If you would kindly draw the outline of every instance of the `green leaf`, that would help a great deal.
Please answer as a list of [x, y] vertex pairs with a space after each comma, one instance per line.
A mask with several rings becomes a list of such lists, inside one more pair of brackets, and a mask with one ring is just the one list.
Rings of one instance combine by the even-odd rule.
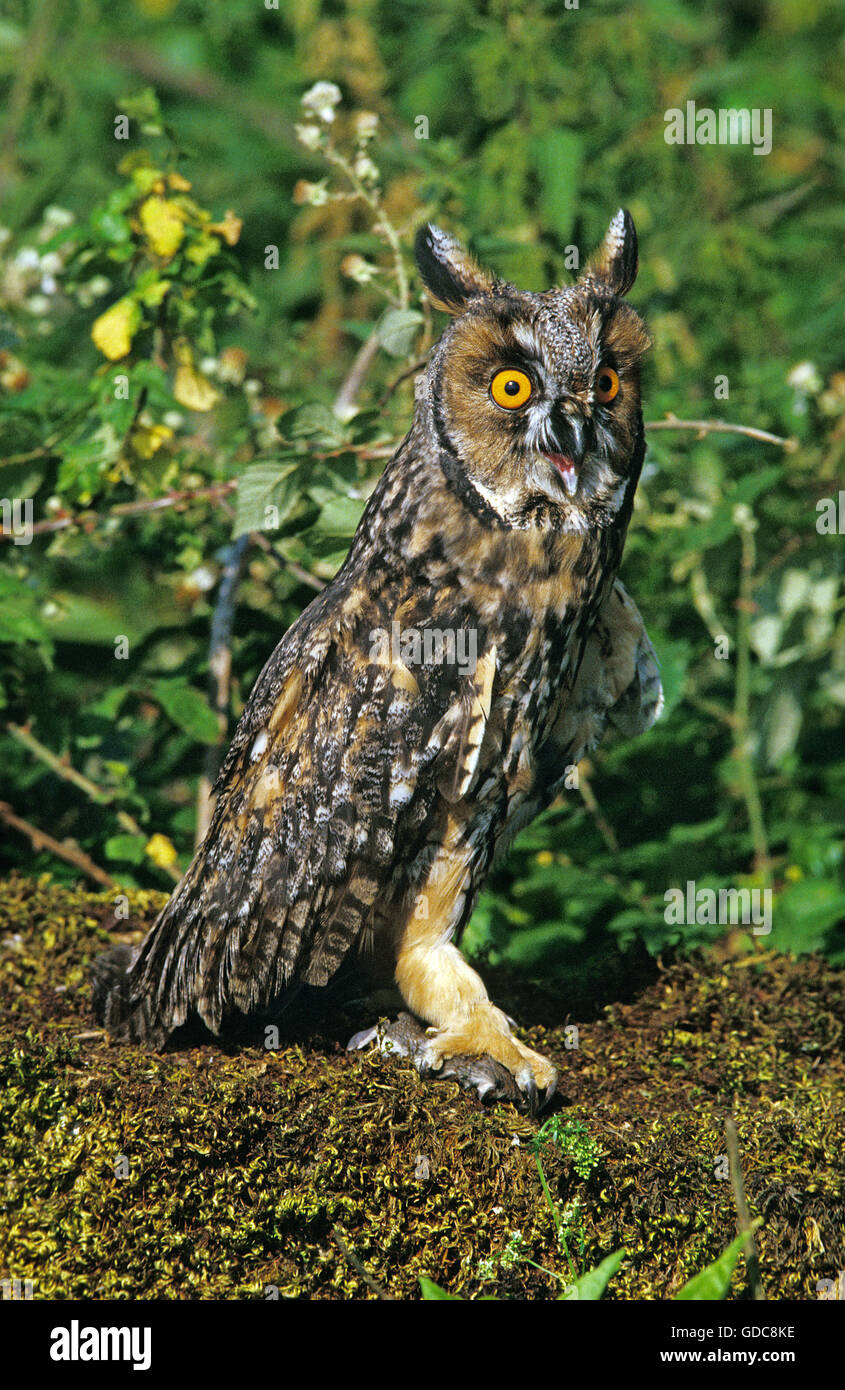
[[600, 1300], [609, 1282], [622, 1264], [627, 1252], [622, 1248], [605, 1258], [600, 1264], [584, 1274], [574, 1283], [569, 1285], [559, 1297], [558, 1301], [596, 1301]]
[[[729, 1288], [732, 1274], [749, 1238], [749, 1231], [739, 1235], [716, 1260], [690, 1279], [675, 1296], [676, 1301], [718, 1301], [724, 1299]], [[760, 1225], [762, 1218], [756, 1218], [752, 1223], [750, 1228], [751, 1232]]]
[[421, 1275], [419, 1278], [423, 1301], [447, 1300], [450, 1301], [464, 1301], [459, 1296], [448, 1293], [433, 1281]]
[[414, 346], [423, 317], [419, 311], [408, 309], [388, 310], [379, 322], [377, 331], [379, 343], [389, 355], [399, 358], [409, 355]]
[[793, 884], [777, 898], [773, 912], [773, 939], [780, 950], [793, 952], [798, 954], [824, 950], [826, 933], [845, 919], [845, 894], [836, 880], [828, 879], [806, 879]]
[[261, 462], [246, 469], [239, 480], [233, 538], [252, 531], [276, 530], [291, 513], [297, 501], [299, 493], [292, 476], [299, 466], [296, 462], [277, 463], [271, 462]]
[[111, 861], [118, 860], [138, 865], [144, 860], [147, 841], [147, 836], [143, 835], [123, 834], [110, 837], [105, 844], [105, 855]]
[[157, 680], [152, 692], [154, 697], [171, 720], [198, 741], [210, 744], [218, 743], [220, 732], [218, 717], [210, 707], [205, 697], [181, 679]]

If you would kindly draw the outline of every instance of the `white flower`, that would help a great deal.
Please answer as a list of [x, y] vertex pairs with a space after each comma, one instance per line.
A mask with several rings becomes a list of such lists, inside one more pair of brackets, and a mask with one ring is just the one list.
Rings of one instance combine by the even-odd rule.
[[49, 275], [55, 274], [62, 269], [62, 258], [55, 252], [48, 252], [41, 256], [40, 261], [40, 266], [43, 273]]
[[379, 176], [379, 170], [369, 156], [362, 154], [357, 157], [354, 164], [354, 171], [356, 176], [363, 182], [375, 182]]
[[319, 148], [323, 138], [323, 132], [320, 126], [312, 124], [297, 124], [295, 127], [295, 132], [298, 139], [303, 146], [310, 151], [316, 150]]
[[43, 295], [49, 296], [55, 293], [57, 288], [57, 283], [53, 275], [48, 274], [41, 277], [40, 288]]
[[341, 263], [341, 273], [359, 284], [364, 285], [370, 283], [374, 276], [379, 273], [379, 268], [357, 254], [349, 254]]
[[341, 91], [336, 84], [320, 80], [301, 97], [301, 104], [304, 109], [312, 112], [321, 120], [328, 123], [335, 119], [335, 108], [342, 99]]
[[378, 118], [377, 114], [367, 111], [360, 111], [355, 117], [355, 132], [360, 140], [367, 140], [373, 138], [376, 133], [378, 125]]
[[787, 377], [788, 384], [797, 390], [807, 394], [817, 394], [821, 389], [822, 383], [815, 364], [809, 361], [805, 361], [796, 365], [789, 373]]
[[65, 228], [74, 222], [74, 217], [73, 213], [66, 209], [51, 204], [44, 212], [44, 222], [57, 229]]
[[38, 252], [33, 248], [29, 247], [25, 247], [18, 252], [15, 258], [15, 265], [21, 270], [30, 270], [39, 268], [40, 264], [40, 258]]

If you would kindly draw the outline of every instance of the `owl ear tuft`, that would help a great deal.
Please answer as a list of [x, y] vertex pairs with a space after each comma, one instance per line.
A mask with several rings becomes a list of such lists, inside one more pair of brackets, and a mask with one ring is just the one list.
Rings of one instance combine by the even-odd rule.
[[638, 241], [634, 221], [627, 209], [620, 209], [613, 218], [603, 241], [591, 258], [586, 268], [583, 280], [598, 282], [608, 288], [616, 295], [625, 295], [635, 283], [638, 267]]
[[472, 298], [493, 292], [495, 281], [491, 274], [477, 266], [463, 246], [453, 237], [432, 223], [420, 226], [415, 239], [415, 256], [421, 277], [431, 299], [435, 306], [451, 314], [460, 314]]

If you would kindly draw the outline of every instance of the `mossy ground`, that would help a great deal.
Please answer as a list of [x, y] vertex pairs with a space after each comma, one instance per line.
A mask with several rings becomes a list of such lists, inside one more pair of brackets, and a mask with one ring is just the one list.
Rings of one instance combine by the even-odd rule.
[[[131, 922], [114, 924], [111, 897], [14, 877], [4, 884], [0, 904], [0, 1116], [3, 1213], [0, 1219], [0, 1278], [32, 1279], [35, 1298], [263, 1298], [271, 1285], [282, 1298], [418, 1298], [421, 1274], [466, 1297], [555, 1298], [562, 1284], [524, 1260], [498, 1260], [519, 1232], [524, 1256], [567, 1279], [568, 1271], [530, 1145], [538, 1125], [507, 1105], [486, 1109], [451, 1083], [422, 1082], [409, 1065], [374, 1053], [347, 1055], [342, 1044], [366, 1019], [338, 1004], [328, 1017], [300, 1020], [277, 1052], [266, 1052], [260, 1038], [222, 1045], [200, 1040], [157, 1056], [111, 1043], [95, 1029], [89, 1006], [88, 965], [116, 936], [150, 924], [163, 896], [131, 893]], [[735, 1115], [749, 1206], [764, 1219], [758, 1238], [764, 1292], [769, 1299], [816, 1299], [816, 1283], [844, 1270], [843, 976], [816, 957], [796, 960], [765, 953], [722, 963], [700, 957], [655, 970], [629, 1001], [567, 1015], [567, 1003], [488, 974], [499, 1002], [540, 1023], [522, 1034], [561, 1065], [565, 1115], [582, 1120], [599, 1147], [599, 1161], [585, 1182], [565, 1154], [547, 1149], [544, 1161], [552, 1193], [569, 1218], [569, 1250], [582, 1270], [623, 1245], [629, 1253], [606, 1298], [664, 1299], [723, 1249], [736, 1233], [736, 1214], [725, 1162], [724, 1118]], [[743, 1261], [734, 1275], [733, 1296], [745, 1295]], [[566, 1023], [579, 1025], [578, 1049], [567, 1047]]]

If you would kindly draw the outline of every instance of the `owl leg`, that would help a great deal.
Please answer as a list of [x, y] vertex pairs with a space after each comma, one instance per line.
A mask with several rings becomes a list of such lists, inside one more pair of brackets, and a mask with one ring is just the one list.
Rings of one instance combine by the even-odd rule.
[[422, 941], [411, 933], [398, 952], [396, 980], [407, 1004], [416, 1015], [433, 1025], [412, 1056], [421, 1074], [456, 1075], [456, 1067], [470, 1078], [481, 1063], [493, 1062], [493, 1071], [479, 1078], [497, 1088], [501, 1080], [498, 1069], [505, 1068], [533, 1113], [549, 1101], [557, 1088], [558, 1073], [550, 1062], [515, 1037], [507, 1016], [490, 1001], [481, 977], [468, 965], [451, 941], [432, 941], [429, 933]]

